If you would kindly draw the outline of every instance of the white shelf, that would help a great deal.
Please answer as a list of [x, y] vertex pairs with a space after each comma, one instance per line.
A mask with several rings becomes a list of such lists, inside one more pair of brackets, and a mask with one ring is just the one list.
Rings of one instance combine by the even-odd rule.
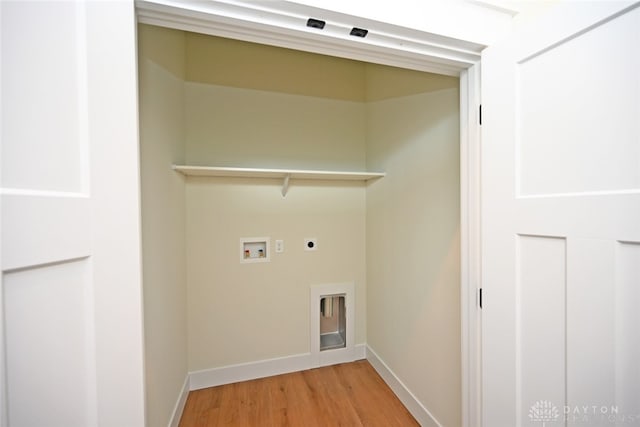
[[309, 170], [279, 169], [246, 168], [224, 167], [191, 166], [183, 165], [173, 165], [172, 168], [186, 176], [232, 177], [259, 178], [265, 178], [284, 179], [283, 184], [282, 195], [286, 195], [290, 179], [309, 180], [330, 180], [353, 181], [367, 181], [373, 179], [384, 177], [386, 173], [370, 172], [329, 171]]
[[237, 177], [258, 178], [285, 178], [288, 174], [291, 179], [324, 180], [344, 180], [365, 181], [376, 178], [384, 177], [386, 173], [360, 172], [336, 171], [302, 170], [284, 169], [239, 168], [233, 167], [214, 167], [173, 165], [173, 169], [187, 176]]

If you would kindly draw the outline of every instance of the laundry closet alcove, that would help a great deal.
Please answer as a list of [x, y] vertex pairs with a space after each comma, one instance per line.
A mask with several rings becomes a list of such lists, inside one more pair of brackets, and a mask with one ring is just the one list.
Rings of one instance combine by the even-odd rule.
[[[139, 24], [138, 32], [145, 337], [148, 400], [167, 403], [170, 393], [152, 386], [160, 372], [182, 385], [184, 369], [190, 373], [190, 389], [364, 357], [366, 348], [388, 364], [420, 400], [442, 408], [438, 416], [447, 425], [460, 425], [460, 225], [459, 80], [455, 78]], [[353, 290], [322, 293], [346, 311], [345, 347], [330, 348], [313, 357], [315, 347], [322, 345], [312, 335], [322, 312], [320, 298], [309, 301], [315, 287], [330, 286], [350, 283]], [[269, 262], [240, 262], [240, 240], [253, 236], [268, 237]], [[245, 170], [244, 174], [234, 175], [181, 173], [172, 166]], [[356, 180], [329, 176], [295, 177], [294, 172], [364, 174]], [[273, 175], [251, 176], [254, 171], [289, 171], [289, 178]], [[309, 238], [318, 243], [314, 251], [305, 247]], [[276, 252], [276, 241], [281, 241], [283, 250]], [[157, 415], [149, 413], [150, 426]], [[332, 361], [330, 354], [344, 355]]]

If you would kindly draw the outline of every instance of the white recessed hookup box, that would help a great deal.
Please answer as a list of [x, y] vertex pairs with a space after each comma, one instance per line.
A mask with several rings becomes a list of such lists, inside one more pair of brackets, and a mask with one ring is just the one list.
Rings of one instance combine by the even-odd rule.
[[256, 237], [254, 238], [240, 238], [240, 263], [247, 263], [270, 262], [270, 237]]

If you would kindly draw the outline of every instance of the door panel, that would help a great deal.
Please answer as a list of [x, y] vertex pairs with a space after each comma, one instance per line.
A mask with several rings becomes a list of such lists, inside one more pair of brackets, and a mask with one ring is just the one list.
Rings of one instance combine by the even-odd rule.
[[615, 351], [615, 364], [616, 386], [615, 393], [618, 405], [627, 408], [637, 407], [640, 394], [640, 370], [640, 331], [636, 325], [640, 325], [640, 280], [640, 244], [633, 244], [625, 242], [617, 242], [615, 249], [616, 264], [615, 268], [616, 276], [614, 322], [615, 332], [614, 336], [616, 344]]
[[[516, 71], [517, 111], [516, 149], [518, 160], [517, 178], [519, 195], [541, 195], [596, 191], [640, 189], [640, 147], [637, 143], [640, 133], [640, 120], [634, 115], [640, 108], [640, 86], [636, 83], [640, 70], [640, 57], [628, 51], [623, 43], [612, 46], [607, 40], [627, 41], [633, 45], [640, 42], [640, 32], [637, 26], [639, 10], [635, 10], [594, 27], [585, 32], [518, 62]], [[598, 62], [597, 68], [592, 66], [594, 60]]]
[[73, 193], [85, 191], [87, 187], [86, 164], [88, 154], [86, 120], [87, 109], [86, 88], [86, 52], [82, 42], [84, 35], [84, 9], [80, 3], [70, 2], [6, 2], [2, 9], [3, 53], [2, 93], [3, 97], [3, 140], [12, 142], [3, 146], [2, 184], [6, 188], [67, 192]]
[[2, 4], [2, 137], [3, 145], [2, 168], [2, 252], [5, 346], [7, 425], [96, 426], [96, 387], [95, 342], [93, 322], [93, 293], [91, 277], [91, 245], [89, 180], [87, 166], [88, 157], [86, 76], [80, 75], [86, 67], [84, 15], [83, 3], [7, 2]]
[[[615, 284], [614, 255], [615, 241], [608, 239], [588, 239], [574, 238], [569, 241], [567, 256], [567, 302], [566, 313], [567, 323], [566, 362], [567, 396], [566, 404], [571, 407], [593, 404], [609, 408], [616, 405], [615, 390], [615, 333], [614, 312]], [[574, 425], [571, 421], [567, 425]]]
[[640, 425], [639, 370], [631, 360], [638, 360], [637, 309], [640, 281], [637, 255], [640, 239], [640, 54], [640, 9], [637, 4], [604, 2], [566, 3], [503, 43], [483, 52], [483, 183], [483, 425], [490, 427], [536, 426], [566, 426]]
[[8, 411], [10, 415], [10, 425], [21, 426], [86, 426], [95, 425], [95, 349], [92, 308], [93, 304], [89, 283], [90, 263], [87, 259], [29, 269], [6, 274], [4, 278], [5, 319], [7, 356]]
[[[566, 242], [563, 238], [517, 235], [516, 260], [517, 267], [516, 296], [516, 334], [515, 338], [516, 350], [516, 405], [521, 414], [528, 411], [528, 402], [535, 401], [538, 396], [546, 392], [551, 400], [555, 401], [564, 399], [565, 390], [564, 377], [564, 346], [565, 336], [564, 321], [566, 266]], [[543, 306], [546, 314], [542, 319], [538, 313]]]
[[0, 426], [144, 426], [140, 249], [136, 101], [135, 14], [133, 2], [97, 2], [1, 1], [1, 91], [2, 173], [1, 206], [0, 359]]

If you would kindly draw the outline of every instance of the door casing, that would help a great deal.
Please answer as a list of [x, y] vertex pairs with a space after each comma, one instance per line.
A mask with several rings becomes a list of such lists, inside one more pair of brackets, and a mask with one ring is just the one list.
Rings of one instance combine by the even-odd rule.
[[[460, 148], [461, 242], [461, 325], [462, 420], [465, 427], [481, 425], [481, 391], [480, 312], [478, 302], [478, 291], [481, 287], [480, 262], [480, 103], [480, 52], [486, 46], [479, 44], [333, 12], [325, 11], [331, 19], [326, 32], [311, 31], [299, 25], [302, 19], [307, 20], [298, 4], [294, 8], [284, 2], [253, 4], [228, 3], [223, 1], [199, 2], [160, 0], [143, 0], [135, 2], [138, 22], [147, 24], [340, 57], [452, 76], [460, 76]], [[366, 25], [370, 32], [383, 34], [384, 38], [364, 43], [344, 35], [340, 32], [354, 24]], [[309, 13], [319, 11], [309, 7]]]

